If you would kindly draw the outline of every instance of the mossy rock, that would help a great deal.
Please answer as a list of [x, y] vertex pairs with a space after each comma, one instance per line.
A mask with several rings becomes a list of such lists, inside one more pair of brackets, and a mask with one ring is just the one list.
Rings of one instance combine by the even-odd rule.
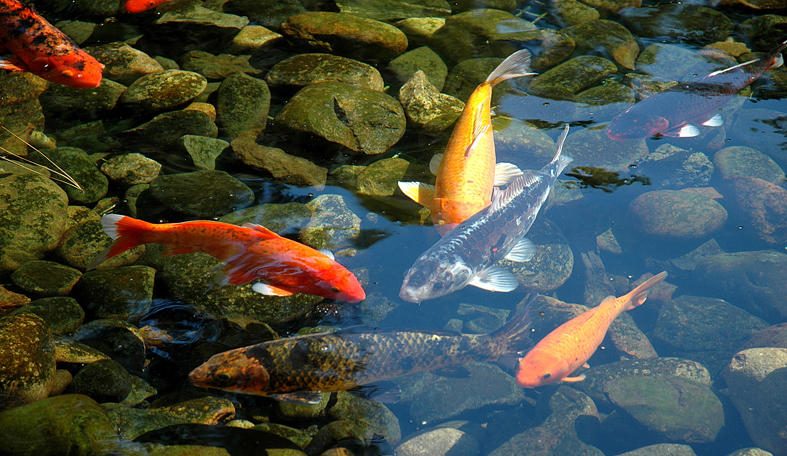
[[[143, 193], [139, 198], [150, 197], [168, 209], [184, 214], [201, 218], [208, 218], [217, 217], [252, 204], [255, 197], [253, 191], [240, 181], [224, 171], [206, 171], [172, 174], [160, 176], [152, 182], [150, 188]], [[207, 193], [203, 192], [207, 188], [212, 189]]]
[[110, 79], [103, 78], [99, 87], [90, 89], [73, 88], [53, 83], [41, 98], [42, 105], [49, 112], [67, 114], [77, 110], [87, 116], [95, 118], [106, 112], [114, 109], [121, 98], [127, 90], [126, 86]]
[[84, 320], [85, 316], [84, 310], [74, 298], [65, 296], [57, 296], [38, 299], [12, 312], [11, 315], [17, 315], [29, 313], [35, 314], [42, 318], [47, 324], [53, 334], [58, 335], [68, 334], [77, 330]]
[[423, 46], [412, 50], [408, 51], [392, 60], [388, 65], [388, 69], [396, 76], [397, 80], [403, 83], [411, 79], [417, 71], [422, 71], [427, 77], [430, 83], [439, 91], [443, 88], [448, 71], [447, 67], [440, 56], [427, 46]]
[[81, 275], [80, 271], [73, 268], [50, 261], [34, 260], [25, 263], [13, 273], [11, 277], [15, 284], [23, 290], [34, 295], [43, 296], [61, 296], [69, 294], [74, 285], [78, 282]]
[[[61, 184], [71, 201], [81, 204], [95, 203], [106, 195], [108, 191], [108, 178], [99, 171], [94, 159], [89, 156], [87, 152], [79, 148], [71, 147], [60, 147], [46, 155], [74, 179], [82, 188], [78, 189], [71, 185]], [[49, 164], [47, 160], [37, 152], [32, 154], [30, 158], [43, 165]]]
[[236, 73], [223, 80], [218, 90], [217, 99], [217, 115], [218, 123], [230, 138], [235, 138], [242, 134], [249, 134], [254, 138], [265, 130], [270, 107], [271, 95], [268, 87], [265, 81], [242, 73]]
[[688, 191], [661, 190], [644, 193], [632, 201], [629, 206], [629, 215], [632, 221], [643, 232], [650, 235], [681, 239], [694, 239], [704, 237], [721, 228], [727, 220], [727, 212], [723, 206], [716, 201], [700, 194]]
[[609, 75], [618, 72], [615, 64], [604, 58], [595, 56], [584, 55], [569, 60], [533, 78], [528, 88], [529, 93], [546, 98], [561, 99], [572, 99], [574, 95], [594, 85]]
[[185, 110], [166, 112], [158, 115], [149, 121], [132, 129], [123, 132], [120, 136], [126, 142], [127, 147], [135, 146], [147, 152], [160, 153], [161, 148], [175, 147], [180, 138], [185, 135], [192, 135], [214, 137], [218, 136], [218, 128], [208, 114], [197, 110], [183, 109]]
[[266, 75], [267, 83], [273, 86], [289, 86], [300, 87], [319, 82], [341, 82], [354, 85], [371, 90], [384, 91], [384, 81], [379, 71], [371, 65], [349, 58], [323, 53], [307, 53], [292, 56], [275, 64]]
[[131, 376], [118, 362], [111, 360], [104, 360], [89, 364], [78, 371], [73, 380], [72, 388], [75, 393], [84, 394], [92, 398], [98, 402], [120, 402], [128, 396], [132, 389], [132, 383]]
[[220, 218], [219, 221], [240, 225], [247, 223], [259, 224], [279, 234], [296, 233], [302, 228], [307, 225], [311, 218], [312, 212], [305, 204], [296, 202], [290, 202], [288, 203], [268, 203], [251, 207], [230, 213]]
[[576, 50], [583, 54], [602, 50], [604, 57], [610, 57], [621, 66], [632, 71], [635, 67], [635, 62], [639, 53], [639, 47], [635, 38], [628, 29], [616, 22], [602, 19], [597, 21], [587, 22], [563, 29], [562, 32], [573, 38], [577, 45]]
[[164, 71], [164, 69], [160, 63], [144, 52], [134, 48], [128, 44], [123, 42], [113, 42], [100, 45], [86, 47], [85, 50], [98, 60], [105, 65], [103, 72], [104, 77], [128, 86], [141, 76]]
[[136, 106], [145, 110], [157, 111], [171, 109], [184, 104], [196, 98], [207, 87], [207, 81], [205, 77], [195, 72], [179, 70], [167, 70], [162, 72], [149, 74], [141, 77], [133, 82], [121, 98], [122, 103]]
[[245, 74], [258, 75], [260, 71], [252, 66], [250, 62], [251, 55], [242, 55], [220, 54], [216, 55], [200, 50], [193, 50], [185, 53], [181, 58], [181, 69], [201, 74], [210, 80], [217, 80], [226, 78], [236, 74]]
[[337, 0], [336, 4], [341, 12], [382, 21], [388, 21], [398, 19], [416, 17], [441, 17], [450, 15], [452, 11], [452, 6], [445, 0], [422, 0], [418, 2], [403, 1], [397, 0]]
[[155, 269], [145, 266], [128, 266], [112, 269], [105, 269], [89, 271], [84, 274], [74, 291], [89, 315], [95, 318], [117, 318], [122, 320], [137, 319], [148, 312], [152, 303]]
[[42, 318], [32, 312], [0, 318], [0, 409], [46, 398], [52, 389], [56, 380], [54, 352], [50, 330]]

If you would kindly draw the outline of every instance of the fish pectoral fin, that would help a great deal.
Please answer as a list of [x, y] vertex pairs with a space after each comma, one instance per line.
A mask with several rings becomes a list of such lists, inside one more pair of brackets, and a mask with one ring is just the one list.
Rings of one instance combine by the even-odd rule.
[[663, 133], [663, 136], [667, 136], [683, 138], [688, 138], [695, 137], [700, 135], [700, 130], [697, 126], [690, 124], [686, 124], [676, 130], [668, 132]]
[[582, 367], [587, 369], [591, 368], [590, 367], [589, 363], [585, 362]]
[[495, 171], [494, 186], [501, 186], [509, 184], [514, 177], [524, 174], [521, 170], [515, 165], [511, 163], [502, 162], [496, 164]]
[[580, 375], [572, 377], [566, 377], [561, 380], [562, 382], [569, 383], [574, 383], [584, 381], [587, 377], [583, 374]]
[[318, 391], [300, 391], [302, 392], [297, 392], [267, 395], [276, 401], [315, 405], [322, 402], [324, 394]]
[[713, 116], [701, 124], [701, 125], [711, 127], [718, 127], [723, 125], [724, 123], [723, 117], [719, 114], [718, 113]]
[[333, 252], [327, 249], [319, 249], [318, 251], [322, 254], [331, 259], [331, 260], [335, 260], [335, 256]]
[[507, 270], [497, 266], [491, 266], [477, 273], [468, 284], [488, 291], [501, 292], [510, 292], [518, 287], [518, 282], [515, 276]]
[[17, 72], [23, 72], [27, 70], [21, 66], [21, 62], [18, 62], [16, 58], [12, 56], [10, 57], [0, 56], [0, 70], [12, 71]]
[[761, 59], [757, 58], [726, 68], [709, 73], [707, 77], [714, 77], [724, 73], [729, 72], [742, 67], [750, 65], [759, 61]]
[[398, 184], [399, 189], [409, 198], [421, 205], [427, 208], [431, 209], [435, 193], [435, 188], [431, 185], [418, 182], [400, 182]]
[[257, 282], [252, 286], [252, 290], [257, 293], [268, 296], [278, 296], [280, 297], [291, 296], [293, 293], [289, 291], [267, 284], [261, 282]]
[[432, 174], [436, 176], [438, 174], [444, 155], [443, 153], [435, 153], [431, 159], [429, 165], [429, 169]]
[[474, 130], [474, 135], [471, 142], [466, 149], [464, 156], [468, 157], [474, 148], [481, 137], [490, 129], [491, 123], [488, 122], [482, 125], [477, 120], [477, 124]]
[[535, 244], [527, 238], [523, 238], [517, 242], [504, 258], [504, 259], [515, 262], [527, 262], [531, 260], [535, 254], [536, 250]]

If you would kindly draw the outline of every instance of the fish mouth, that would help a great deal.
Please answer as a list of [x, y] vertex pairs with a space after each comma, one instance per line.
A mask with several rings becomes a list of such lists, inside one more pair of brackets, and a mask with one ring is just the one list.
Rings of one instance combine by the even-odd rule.
[[415, 303], [420, 303], [423, 299], [417, 292], [417, 291], [405, 286], [400, 289], [399, 296], [404, 301]]

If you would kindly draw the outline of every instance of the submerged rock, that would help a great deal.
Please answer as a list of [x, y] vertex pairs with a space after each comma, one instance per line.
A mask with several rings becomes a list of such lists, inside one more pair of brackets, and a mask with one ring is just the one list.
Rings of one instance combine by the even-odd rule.
[[221, 217], [219, 220], [223, 222], [239, 225], [246, 223], [250, 223], [262, 225], [275, 232], [282, 235], [296, 233], [302, 228], [307, 225], [311, 218], [312, 212], [305, 204], [296, 202], [280, 203], [268, 203], [236, 211]]
[[181, 58], [180, 62], [183, 70], [192, 71], [202, 75], [206, 78], [212, 80], [224, 79], [235, 74], [242, 74], [259, 75], [261, 71], [253, 67], [249, 62], [251, 55], [242, 55], [220, 54], [216, 55], [200, 50], [192, 50], [184, 54]]
[[546, 98], [559, 99], [572, 99], [574, 95], [594, 85], [609, 75], [618, 71], [615, 64], [605, 58], [594, 56], [585, 55], [576, 57], [534, 77], [528, 87], [528, 93]]
[[366, 89], [383, 92], [384, 88], [384, 81], [379, 71], [370, 65], [348, 58], [325, 53], [307, 53], [292, 56], [275, 64], [266, 75], [266, 81], [272, 86], [291, 86], [300, 87], [315, 83], [326, 82], [341, 82], [358, 86]]
[[576, 50], [584, 54], [591, 52], [602, 52], [602, 56], [611, 58], [621, 66], [631, 70], [635, 69], [635, 61], [639, 53], [639, 47], [634, 37], [628, 29], [616, 22], [604, 19], [596, 21], [588, 22], [562, 29], [562, 32], [573, 38], [577, 45]]
[[234, 139], [245, 133], [255, 138], [265, 130], [270, 106], [271, 95], [268, 86], [263, 80], [239, 73], [225, 78], [219, 87], [217, 97], [217, 115], [218, 123], [226, 134]]
[[445, 18], [441, 17], [413, 17], [398, 21], [394, 24], [404, 32], [408, 40], [410, 49], [419, 46], [426, 45], [436, 31], [445, 25]]
[[355, 423], [357, 428], [354, 434], [363, 436], [364, 440], [371, 440], [377, 436], [382, 436], [389, 444], [397, 444], [401, 439], [401, 432], [398, 419], [385, 405], [373, 400], [363, 398], [348, 392], [337, 392], [336, 401], [328, 410], [328, 414], [336, 419], [345, 420]]
[[584, 394], [566, 386], [561, 386], [549, 399], [550, 414], [542, 424], [518, 434], [490, 453], [491, 456], [502, 456], [514, 454], [565, 454], [591, 456], [600, 456], [605, 454], [594, 447], [583, 442], [576, 433], [576, 421], [583, 417], [599, 419], [599, 415], [593, 400]]
[[452, 96], [440, 93], [438, 89], [429, 82], [424, 72], [418, 70], [409, 81], [402, 86], [399, 92], [399, 97], [408, 120], [410, 124], [429, 133], [438, 133], [451, 127], [461, 114], [465, 104], [460, 100]]
[[232, 142], [233, 152], [239, 157], [241, 161], [250, 167], [267, 171], [276, 179], [283, 182], [296, 185], [315, 186], [322, 188], [325, 184], [327, 177], [327, 169], [319, 166], [304, 158], [288, 154], [280, 149], [257, 144], [252, 137], [242, 136]]
[[448, 71], [447, 67], [439, 55], [426, 45], [418, 48], [411, 50], [401, 55], [389, 62], [388, 68], [395, 76], [397, 80], [403, 83], [411, 79], [418, 71], [422, 71], [426, 76], [431, 84], [439, 91], [443, 88]]
[[128, 396], [132, 388], [132, 384], [131, 375], [118, 363], [112, 360], [103, 360], [89, 364], [84, 367], [74, 376], [72, 388], [75, 393], [87, 395], [99, 402], [120, 402]]
[[154, 160], [150, 159], [139, 153], [130, 153], [111, 157], [102, 164], [100, 169], [104, 174], [112, 180], [125, 185], [132, 185], [151, 182], [159, 175], [162, 165]]
[[312, 211], [312, 218], [308, 224], [301, 229], [300, 234], [302, 242], [316, 249], [336, 249], [351, 246], [353, 240], [359, 236], [360, 232], [361, 219], [349, 208], [341, 195], [324, 194], [319, 196], [305, 205]]
[[703, 152], [694, 152], [667, 144], [663, 144], [643, 159], [638, 168], [638, 173], [648, 176], [660, 186], [672, 189], [686, 187], [700, 187], [709, 185], [714, 169], [714, 165]]
[[727, 220], [727, 212], [723, 206], [714, 200], [695, 192], [685, 191], [661, 190], [644, 193], [633, 200], [629, 206], [629, 213], [633, 222], [643, 232], [649, 235], [681, 239], [689, 239], [705, 237], [721, 228]]
[[163, 72], [164, 69], [161, 64], [144, 52], [134, 48], [128, 44], [123, 42], [115, 42], [94, 46], [87, 47], [84, 49], [104, 65], [103, 73], [103, 77], [127, 85], [133, 83], [136, 79], [149, 74]]
[[691, 446], [683, 444], [662, 443], [663, 444], [659, 444], [650, 445], [620, 454], [617, 456], [697, 456]]
[[[61, 296], [37, 299], [20, 308], [13, 311], [10, 315], [17, 315], [30, 313], [35, 314], [42, 318], [47, 324], [53, 334], [58, 335], [68, 334], [77, 330], [82, 323], [85, 317], [84, 310], [74, 298]], [[56, 359], [60, 360], [56, 353]]]
[[141, 195], [150, 197], [168, 209], [201, 218], [207, 218], [216, 217], [238, 209], [249, 206], [254, 200], [254, 193], [250, 188], [224, 171], [194, 171], [196, 172], [164, 175], [159, 177], [152, 182], [150, 188]]
[[382, 21], [405, 18], [436, 17], [447, 16], [451, 14], [452, 8], [446, 0], [423, 0], [418, 2], [382, 0], [339, 0], [335, 2], [341, 12], [374, 19]]
[[557, 0], [552, 3], [552, 8], [555, 14], [563, 24], [571, 26], [594, 21], [600, 19], [600, 14], [598, 10], [577, 0]]
[[74, 285], [80, 280], [81, 272], [73, 268], [49, 261], [36, 260], [23, 263], [11, 276], [13, 283], [26, 292], [34, 295], [43, 296], [61, 296], [69, 294]]
[[783, 245], [787, 240], [787, 191], [782, 186], [754, 177], [739, 177], [732, 180], [725, 191], [736, 203], [738, 208], [745, 216], [746, 224], [751, 226], [759, 238], [770, 244]]
[[295, 131], [311, 134], [330, 142], [339, 144], [353, 151], [373, 155], [385, 152], [404, 135], [406, 120], [401, 105], [393, 98], [383, 93], [336, 82], [326, 82], [306, 86], [293, 96], [276, 118], [278, 122]]
[[209, 115], [201, 111], [189, 109], [167, 112], [158, 115], [149, 121], [122, 133], [121, 137], [127, 142], [127, 146], [133, 145], [141, 148], [146, 151], [159, 152], [162, 148], [173, 147], [177, 145], [177, 141], [184, 135], [192, 135], [214, 137], [218, 136], [218, 128]]
[[[84, 204], [95, 203], [106, 195], [108, 190], [108, 181], [105, 175], [100, 172], [93, 158], [89, 156], [87, 152], [81, 149], [73, 147], [60, 147], [48, 155], [52, 160], [79, 183], [81, 190], [69, 185], [61, 184], [72, 202]], [[42, 165], [48, 162], [42, 157], [40, 153], [31, 154], [31, 158]]]
[[0, 446], [8, 456], [26, 455], [55, 456], [66, 454], [83, 455], [109, 454], [119, 447], [118, 435], [106, 414], [98, 404], [87, 396], [75, 394], [70, 394], [50, 398], [0, 413]]
[[1, 174], [0, 179], [0, 270], [5, 271], [14, 270], [27, 261], [40, 258], [46, 252], [55, 248], [66, 228], [66, 213], [67, 197], [65, 192], [50, 180], [34, 174]]
[[423, 456], [427, 455], [442, 456], [446, 456], [454, 454], [479, 454], [480, 450], [478, 442], [470, 435], [458, 429], [447, 427], [441, 427], [421, 433], [408, 439], [400, 444], [396, 449], [395, 453], [400, 456]]
[[287, 18], [285, 22], [281, 24], [281, 31], [286, 35], [292, 38], [303, 41], [312, 46], [336, 54], [352, 55], [363, 60], [383, 61], [388, 60], [405, 51], [408, 45], [406, 36], [399, 29], [386, 23], [345, 13], [323, 12], [314, 11], [294, 15]]
[[129, 371], [137, 373], [141, 372], [145, 361], [146, 348], [143, 340], [136, 327], [124, 321], [114, 320], [94, 320], [81, 326], [73, 335], [73, 339], [105, 354], [118, 362]]
[[517, 278], [520, 285], [528, 289], [540, 292], [550, 291], [558, 288], [567, 281], [573, 272], [574, 258], [573, 253], [565, 237], [556, 225], [542, 217], [536, 222], [527, 235], [528, 239], [535, 244], [536, 248], [535, 254], [530, 261], [518, 263], [507, 260], [502, 260], [497, 263], [509, 269]]
[[787, 381], [787, 348], [752, 348], [738, 352], [732, 359], [722, 375], [730, 391], [730, 398], [740, 415], [751, 439], [760, 447], [781, 455], [787, 446], [787, 436], [784, 432], [784, 423], [787, 423], [787, 400], [784, 394], [784, 386]]
[[157, 270], [147, 266], [136, 265], [112, 269], [91, 270], [85, 273], [75, 288], [75, 292], [88, 314], [95, 318], [116, 318], [122, 320], [136, 320], [148, 312], [152, 303], [154, 279]]
[[185, 135], [179, 139], [186, 152], [191, 158], [193, 163], [196, 168], [204, 170], [214, 170], [216, 160], [229, 145], [227, 141], [220, 139], [201, 136], [189, 135]]
[[713, 161], [721, 177], [725, 179], [731, 179], [741, 177], [749, 177], [758, 178], [779, 185], [785, 182], [785, 172], [776, 162], [767, 155], [756, 149], [744, 146], [732, 146], [719, 150], [713, 157]]
[[204, 91], [207, 85], [207, 81], [204, 76], [194, 72], [178, 70], [167, 70], [162, 72], [150, 74], [141, 77], [131, 84], [121, 98], [122, 103], [138, 106], [142, 109], [157, 111], [171, 109], [184, 104], [194, 99]]
[[621, 12], [624, 24], [636, 35], [640, 37], [657, 38], [670, 38], [670, 41], [691, 42], [699, 44], [707, 44], [725, 39], [733, 31], [734, 23], [720, 11], [710, 8], [693, 4], [662, 4], [657, 7], [643, 8], [632, 8]]
[[103, 79], [99, 87], [88, 90], [73, 88], [57, 84], [53, 84], [41, 98], [42, 103], [47, 112], [67, 114], [77, 110], [84, 115], [95, 118], [115, 108], [118, 102], [127, 90], [126, 86], [108, 79]]
[[249, 52], [254, 53], [281, 39], [281, 35], [261, 25], [247, 25], [240, 30], [237, 35], [233, 36], [232, 42], [231, 51], [236, 52]]

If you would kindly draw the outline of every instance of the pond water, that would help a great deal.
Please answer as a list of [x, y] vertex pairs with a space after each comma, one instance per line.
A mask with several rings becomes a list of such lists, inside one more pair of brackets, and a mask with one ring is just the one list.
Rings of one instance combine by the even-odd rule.
[[[177, 0], [140, 14], [124, 14], [117, 1], [40, 2], [39, 11], [105, 65], [101, 87], [77, 90], [17, 72], [0, 73], [0, 149], [42, 163], [46, 154], [81, 185], [81, 190], [0, 161], [0, 454], [265, 454], [401, 454], [488, 454], [787, 455], [787, 307], [786, 68], [769, 68], [749, 86], [743, 80], [787, 38], [787, 4], [782, 0], [732, 0], [672, 3], [646, 0], [472, 1], [317, 1]], [[519, 281], [514, 292], [492, 292], [471, 286], [415, 305], [398, 297], [403, 278], [416, 259], [440, 239], [427, 210], [406, 198], [397, 181], [434, 182], [429, 160], [444, 151], [455, 122], [472, 91], [508, 54], [528, 48], [536, 75], [501, 82], [490, 99], [497, 160], [535, 171], [551, 161], [562, 126], [571, 125], [563, 153], [574, 159], [558, 179], [528, 235], [536, 250], [530, 262], [501, 262]], [[100, 216], [111, 212], [157, 223], [205, 220], [258, 224], [317, 249], [327, 249], [362, 282], [367, 299], [353, 304], [311, 296], [273, 297], [253, 293], [250, 285], [222, 285], [219, 262], [204, 253], [166, 256], [152, 243], [91, 268], [112, 241], [101, 230]], [[380, 369], [384, 374], [349, 392], [325, 392], [310, 403], [194, 387], [188, 373], [217, 353], [270, 340], [333, 330], [350, 342], [367, 335], [376, 345], [357, 371]], [[616, 318], [579, 381], [524, 389], [516, 383], [517, 360], [553, 329], [611, 295], [622, 296], [648, 277], [663, 271], [669, 274], [641, 306]], [[679, 94], [647, 111], [670, 122], [669, 127], [623, 140], [606, 133], [611, 121], [628, 108], [664, 91]], [[499, 329], [520, 317], [528, 329], [499, 352], [468, 349], [474, 340], [501, 341]], [[707, 87], [709, 73], [755, 59], [761, 60], [731, 71], [734, 88]], [[351, 355], [333, 339], [318, 346], [338, 364]], [[701, 92], [724, 100], [706, 111], [691, 95]], [[462, 340], [458, 352], [444, 349], [440, 337]], [[686, 118], [698, 128], [681, 136], [677, 133]]]

